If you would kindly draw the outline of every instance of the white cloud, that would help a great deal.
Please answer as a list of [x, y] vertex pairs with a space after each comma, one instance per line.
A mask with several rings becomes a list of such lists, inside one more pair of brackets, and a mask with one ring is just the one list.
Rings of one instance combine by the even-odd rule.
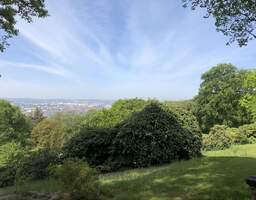
[[[29, 51], [18, 50], [13, 57], [3, 57], [0, 62], [0, 67], [28, 69], [26, 71], [38, 71], [72, 80], [74, 83], [66, 82], [60, 84], [56, 79], [56, 84], [46, 87], [42, 91], [46, 96], [51, 97], [65, 96], [68, 91], [70, 96], [100, 98], [116, 98], [137, 96], [144, 97], [150, 97], [173, 98], [178, 99], [191, 97], [196, 94], [196, 90], [200, 82], [200, 75], [210, 67], [220, 62], [234, 62], [240, 64], [252, 63], [255, 56], [254, 46], [242, 49], [231, 47], [224, 47], [225, 39], [220, 33], [216, 33], [212, 21], [202, 19], [201, 13], [193, 12], [183, 9], [180, 4], [167, 0], [125, 0], [121, 1], [107, 0], [79, 0], [75, 1], [69, 0], [46, 0], [51, 16], [45, 19], [36, 20], [31, 25], [20, 21], [18, 25], [21, 35], [21, 42], [13, 45], [19, 45], [26, 48], [32, 45], [33, 49], [26, 57], [31, 55], [31, 59], [22, 60], [24, 53]], [[27, 82], [24, 87], [30, 89], [25, 72], [20, 79], [20, 83]], [[17, 86], [13, 82], [7, 82], [16, 91]], [[4, 94], [9, 94], [6, 89]], [[37, 77], [29, 77], [33, 80]]]
[[73, 73], [61, 67], [55, 66], [48, 66], [33, 64], [23, 63], [15, 62], [5, 61], [1, 60], [0, 63], [0, 67], [4, 68], [6, 67], [19, 68], [30, 69], [44, 72], [50, 74], [59, 76], [70, 79], [73, 78]]

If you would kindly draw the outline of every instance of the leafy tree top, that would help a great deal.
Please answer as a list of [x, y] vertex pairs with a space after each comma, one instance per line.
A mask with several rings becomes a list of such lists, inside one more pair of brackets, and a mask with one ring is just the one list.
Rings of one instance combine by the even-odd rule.
[[25, 138], [25, 134], [28, 134], [30, 130], [30, 126], [29, 125], [26, 117], [20, 110], [17, 106], [11, 105], [8, 101], [2, 100], [0, 100], [0, 142], [4, 142], [8, 141], [13, 140], [23, 141]]
[[16, 21], [18, 16], [19, 17], [29, 23], [32, 22], [33, 17], [45, 17], [49, 14], [45, 8], [45, 0], [0, 0], [0, 27], [1, 31], [0, 40], [0, 51], [2, 51], [2, 53], [9, 44], [8, 44], [7, 40], [12, 37], [18, 35], [18, 30], [16, 26], [15, 26], [17, 21]]
[[245, 75], [245, 71], [239, 71], [236, 67], [231, 64], [219, 64], [208, 71], [202, 75], [203, 82], [201, 83], [198, 96], [196, 97], [197, 107], [197, 116], [201, 127], [204, 132], [208, 132], [215, 124], [222, 124], [227, 125], [231, 127], [237, 127], [245, 123], [250, 123], [250, 117], [244, 108], [242, 108], [240, 104], [240, 100], [244, 94], [243, 80]]
[[212, 15], [215, 19], [215, 24], [217, 31], [222, 32], [224, 35], [229, 37], [227, 44], [229, 44], [236, 41], [241, 47], [247, 45], [250, 40], [256, 39], [256, 1], [254, 0], [182, 0], [185, 7], [191, 6], [193, 10], [198, 7], [206, 9], [207, 14], [204, 16], [207, 18]]

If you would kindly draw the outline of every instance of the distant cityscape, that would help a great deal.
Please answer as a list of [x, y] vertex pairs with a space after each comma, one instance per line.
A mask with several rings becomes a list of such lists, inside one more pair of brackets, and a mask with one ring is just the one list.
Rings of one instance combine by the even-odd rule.
[[14, 98], [10, 99], [6, 99], [9, 101], [13, 104], [19, 106], [25, 114], [29, 115], [32, 112], [37, 108], [40, 108], [43, 112], [45, 116], [50, 116], [58, 112], [63, 112], [75, 114], [79, 114], [88, 112], [88, 111], [93, 109], [110, 108], [112, 104], [115, 101], [107, 100], [97, 100], [75, 99], [38, 99], [18, 98]]

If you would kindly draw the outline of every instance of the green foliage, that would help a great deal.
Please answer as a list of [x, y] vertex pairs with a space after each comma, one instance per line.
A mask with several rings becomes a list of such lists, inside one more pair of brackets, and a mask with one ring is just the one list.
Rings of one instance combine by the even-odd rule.
[[[168, 108], [155, 101], [146, 102], [136, 99], [134, 100], [118, 101], [118, 103], [114, 104], [113, 109], [118, 116], [118, 123], [113, 128], [91, 128], [86, 127], [80, 130], [80, 133], [76, 135], [65, 145], [64, 151], [66, 157], [74, 157], [86, 160], [91, 166], [96, 167], [102, 171], [116, 170], [122, 168], [142, 167], [170, 162], [177, 159], [188, 159], [200, 155], [201, 141], [201, 136], [199, 128], [195, 118], [190, 112], [177, 108], [172, 111]], [[128, 118], [123, 116], [131, 116]], [[134, 110], [140, 110], [137, 112]]]
[[171, 102], [166, 102], [165, 104], [168, 108], [171, 111], [176, 115], [179, 122], [182, 126], [183, 128], [187, 129], [191, 132], [200, 136], [202, 135], [201, 130], [197, 120], [195, 116], [195, 115], [192, 114], [192, 110], [188, 109], [185, 108], [187, 107], [180, 106]]
[[89, 200], [96, 200], [100, 199], [100, 192], [99, 177], [96, 171], [92, 169], [84, 162], [80, 160], [65, 160], [63, 164], [55, 167], [54, 171], [63, 192], [69, 194], [69, 199], [76, 200], [82, 200], [80, 199]]
[[228, 128], [226, 129], [226, 133], [229, 137], [230, 136], [232, 144], [233, 145], [246, 144], [250, 143], [248, 138], [247, 137], [245, 133], [244, 135], [244, 133], [240, 131], [240, 127], [238, 128]]
[[233, 65], [229, 64], [221, 64], [212, 68], [201, 76], [203, 81], [200, 87], [198, 96], [196, 97], [197, 107], [197, 117], [200, 125], [203, 132], [208, 133], [211, 127], [217, 124], [221, 124], [226, 125], [230, 127], [238, 127], [244, 124], [250, 123], [250, 117], [244, 108], [240, 104], [240, 99], [244, 96], [243, 82], [243, 78], [245, 74], [243, 71], [238, 71]]
[[240, 134], [246, 136], [247, 140], [248, 138], [248, 143], [256, 143], [256, 123], [252, 124], [244, 125], [240, 127], [239, 126], [239, 130]]
[[[111, 191], [112, 196], [104, 199], [109, 200], [160, 200], [179, 199], [200, 200], [204, 199], [213, 200], [241, 200], [250, 199], [251, 195], [250, 191], [244, 180], [252, 174], [255, 174], [256, 159], [256, 144], [244, 145], [234, 146], [226, 150], [206, 152], [204, 157], [187, 161], [181, 161], [172, 163], [172, 164], [159, 167], [154, 167], [142, 169], [137, 169], [103, 175], [100, 176], [101, 188]], [[44, 179], [44, 180], [29, 182], [30, 191], [35, 191], [39, 193], [53, 193], [59, 191], [59, 183], [54, 179]], [[13, 187], [1, 189], [1, 194], [12, 193], [15, 189]]]
[[119, 100], [114, 103], [110, 109], [104, 109], [96, 111], [89, 113], [85, 120], [83, 122], [84, 126], [94, 128], [109, 128], [114, 127], [119, 124], [126, 119], [127, 119], [134, 113], [143, 109], [143, 108], [147, 103], [148, 102], [141, 99], [134, 98], [136, 99]]
[[240, 101], [241, 105], [247, 109], [252, 115], [254, 119], [255, 122], [256, 120], [256, 70], [250, 70], [252, 71], [247, 71], [244, 81], [244, 87], [246, 92], [242, 99]]
[[180, 109], [185, 110], [193, 114], [195, 113], [196, 107], [196, 103], [194, 99], [192, 99], [190, 100], [174, 101], [168, 101], [164, 102], [166, 105], [171, 107], [172, 108], [176, 108]]
[[23, 154], [19, 154], [10, 158], [6, 164], [2, 167], [0, 169], [0, 187], [4, 187], [7, 186], [12, 185], [15, 183], [16, 179], [21, 180], [19, 179], [26, 180], [35, 180], [44, 178], [49, 176], [50, 174], [48, 168], [50, 165], [58, 163], [59, 161], [58, 155], [46, 149], [44, 149], [39, 151], [33, 152], [23, 152]]
[[256, 9], [256, 5], [254, 0], [231, 0], [233, 1], [227, 0], [182, 0], [185, 7], [191, 5], [193, 11], [197, 7], [204, 8], [207, 12], [206, 17], [213, 16], [215, 19], [215, 24], [217, 31], [219, 31], [230, 38], [228, 44], [229, 44], [235, 41], [241, 46], [246, 46], [249, 41], [256, 38], [255, 27]]
[[123, 123], [114, 141], [113, 148], [113, 154], [112, 158], [115, 163], [117, 168], [122, 167], [145, 167], [158, 164], [168, 163], [177, 159], [188, 159], [200, 155], [201, 144], [200, 141], [200, 137], [183, 128], [177, 119], [176, 115], [165, 108], [161, 107], [160, 103], [151, 103], [140, 112], [136, 113], [128, 120]]
[[[89, 128], [83, 128], [79, 133], [68, 142], [64, 149], [65, 155], [67, 157], [85, 159], [92, 166], [96, 167], [101, 168], [102, 171], [108, 171], [107, 166], [107, 162], [111, 155], [112, 142], [116, 136], [117, 132], [117, 130], [112, 128], [113, 129], [93, 128], [95, 129]], [[105, 169], [103, 169], [104, 167], [105, 165]]]
[[29, 116], [32, 122], [32, 126], [34, 127], [35, 126], [39, 123], [45, 119], [43, 112], [40, 108], [36, 107], [36, 109], [32, 112], [30, 116]]
[[9, 142], [2, 145], [0, 145], [0, 167], [5, 166], [8, 162], [14, 158], [24, 154], [25, 153], [25, 149], [19, 143], [15, 142], [11, 141], [13, 142]]
[[208, 135], [204, 135], [203, 138], [203, 149], [208, 151], [211, 150], [220, 150], [228, 148], [232, 145], [232, 139], [230, 135], [227, 132], [228, 127], [224, 125], [216, 125], [212, 128], [211, 128], [210, 132]]
[[228, 128], [227, 126], [221, 125], [215, 125], [211, 130], [209, 134], [205, 135], [203, 135], [203, 149], [208, 150], [220, 150], [228, 148], [232, 145], [256, 143], [256, 123], [252, 124], [249, 124], [241, 126], [237, 128]]
[[1, 29], [0, 46], [0, 51], [4, 51], [4, 50], [8, 44], [7, 39], [8, 39], [18, 34], [18, 29], [15, 27], [17, 18], [19, 17], [30, 23], [31, 22], [33, 17], [45, 17], [49, 14], [48, 13], [45, 8], [45, 4], [44, 0], [1, 0], [0, 3], [0, 25]]
[[42, 148], [48, 148], [52, 150], [57, 151], [61, 149], [64, 144], [65, 140], [64, 124], [60, 121], [48, 119], [46, 119], [41, 122], [32, 130], [32, 135], [31, 133], [32, 140], [37, 147]]
[[32, 131], [31, 137], [34, 144], [37, 148], [48, 148], [52, 150], [53, 151], [61, 151], [62, 147], [75, 135], [79, 133], [81, 128], [82, 128], [82, 121], [83, 121], [85, 117], [81, 115], [73, 115], [65, 113], [58, 113], [49, 118], [48, 118], [40, 122]]
[[27, 119], [25, 115], [23, 115], [19, 108], [10, 104], [10, 103], [4, 100], [0, 100], [0, 144], [2, 144], [6, 142], [10, 142], [11, 140], [21, 142], [25, 142], [29, 134], [30, 130], [30, 126]]
[[63, 122], [65, 131], [67, 135], [73, 136], [73, 134], [75, 134], [79, 131], [82, 126], [83, 119], [84, 121], [87, 116], [85, 115], [87, 114], [83, 115], [75, 115], [67, 113], [63, 113], [57, 113], [50, 117], [52, 118], [49, 119]]
[[32, 152], [30, 152], [20, 159], [19, 159], [16, 168], [17, 166], [17, 175], [20, 176], [25, 177], [29, 180], [33, 180], [42, 179], [49, 176], [50, 172], [48, 168], [51, 164], [52, 165], [59, 163], [60, 161], [58, 154], [49, 150], [50, 149], [43, 149], [38, 151]]

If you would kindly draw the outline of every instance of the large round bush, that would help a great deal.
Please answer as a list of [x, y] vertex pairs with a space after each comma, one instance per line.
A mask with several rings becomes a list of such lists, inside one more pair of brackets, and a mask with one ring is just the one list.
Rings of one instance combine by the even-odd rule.
[[145, 107], [142, 111], [135, 114], [128, 120], [123, 123], [114, 141], [113, 146], [112, 160], [117, 166], [115, 167], [144, 167], [171, 162], [172, 160], [183, 159], [188, 159], [200, 155], [201, 143], [200, 136], [191, 132], [187, 129], [183, 127], [177, 117], [178, 116], [158, 103], [154, 102]]

